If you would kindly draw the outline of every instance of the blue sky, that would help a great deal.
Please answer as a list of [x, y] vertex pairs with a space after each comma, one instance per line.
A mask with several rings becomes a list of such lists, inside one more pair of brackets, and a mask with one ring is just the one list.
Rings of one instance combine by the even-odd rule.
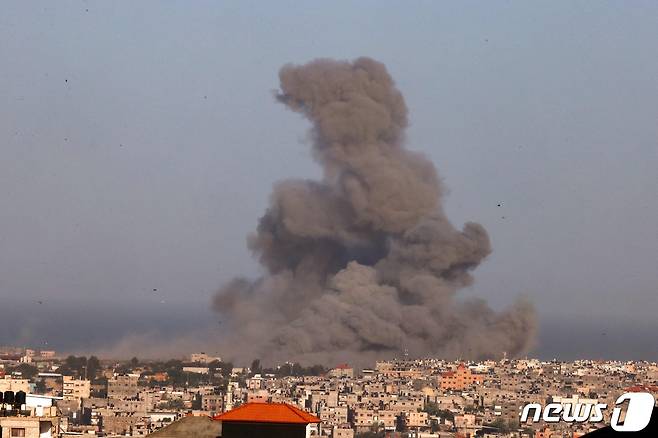
[[[357, 2], [12, 2], [4, 3], [0, 21], [0, 293], [7, 307], [30, 315], [17, 332], [11, 316], [5, 320], [0, 342], [44, 343], [74, 350], [86, 342], [65, 334], [79, 329], [69, 318], [79, 308], [88, 315], [103, 305], [111, 319], [125, 313], [124, 330], [144, 330], [145, 322], [130, 323], [143, 314], [155, 330], [183, 330], [212, 320], [208, 298], [222, 283], [237, 274], [256, 276], [259, 268], [246, 249], [245, 239], [265, 209], [273, 181], [289, 177], [320, 177], [307, 143], [308, 124], [273, 101], [280, 66], [323, 57], [346, 59], [367, 55], [386, 63], [411, 108], [408, 146], [432, 158], [450, 191], [445, 208], [455, 224], [476, 220], [489, 230], [495, 251], [475, 273], [476, 284], [463, 295], [484, 297], [500, 309], [522, 294], [535, 301], [544, 327], [585, 326], [591, 333], [612, 333], [619, 328], [648, 337], [629, 348], [622, 338], [592, 348], [591, 335], [581, 337], [581, 350], [593, 355], [655, 356], [655, 316], [658, 310], [658, 57], [658, 4], [654, 2]], [[537, 354], [556, 354], [559, 345], [543, 334]], [[91, 326], [89, 337], [109, 342], [106, 331], [96, 337]]]

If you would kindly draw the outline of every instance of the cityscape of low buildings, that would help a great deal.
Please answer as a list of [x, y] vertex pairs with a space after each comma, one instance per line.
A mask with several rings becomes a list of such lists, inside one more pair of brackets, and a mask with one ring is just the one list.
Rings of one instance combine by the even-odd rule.
[[[0, 349], [0, 393], [26, 394], [25, 402], [18, 406], [5, 401], [0, 416], [0, 437], [62, 437], [82, 435], [90, 437], [147, 436], [159, 431], [179, 429], [189, 424], [197, 428], [214, 422], [179, 420], [194, 417], [226, 421], [227, 438], [240, 435], [242, 430], [271, 430], [273, 426], [259, 423], [265, 412], [277, 412], [281, 428], [304, 437], [350, 438], [369, 437], [448, 438], [500, 437], [505, 438], [576, 438], [609, 422], [609, 411], [599, 424], [586, 422], [574, 423], [520, 422], [520, 413], [525, 405], [555, 403], [565, 406], [599, 403], [613, 404], [620, 394], [631, 391], [646, 391], [658, 396], [658, 364], [649, 362], [583, 361], [566, 362], [531, 359], [508, 359], [472, 362], [431, 359], [377, 361], [371, 369], [356, 369], [344, 363], [327, 369], [321, 366], [305, 367], [291, 362], [264, 369], [257, 360], [250, 366], [237, 366], [205, 353], [194, 354], [182, 360], [154, 361], [108, 361], [85, 357], [45, 355], [33, 350]], [[254, 414], [249, 427], [235, 422]], [[40, 358], [25, 362], [24, 357]]]

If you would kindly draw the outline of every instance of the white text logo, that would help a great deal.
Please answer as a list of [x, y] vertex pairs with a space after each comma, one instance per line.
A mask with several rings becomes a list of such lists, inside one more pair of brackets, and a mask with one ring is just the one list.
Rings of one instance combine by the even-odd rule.
[[[529, 421], [534, 422], [544, 421], [548, 423], [555, 423], [561, 421], [569, 423], [582, 423], [586, 422], [595, 423], [602, 421], [604, 417], [603, 413], [609, 407], [604, 403], [550, 403], [544, 407], [537, 403], [528, 404], [523, 407], [520, 415], [522, 423]], [[614, 409], [611, 418], [611, 427], [616, 431], [626, 431], [631, 432], [643, 430], [649, 423], [655, 402], [653, 395], [649, 393], [640, 392], [636, 393], [625, 393], [616, 400]], [[621, 418], [623, 410], [621, 405], [628, 401], [628, 405], [623, 422]]]

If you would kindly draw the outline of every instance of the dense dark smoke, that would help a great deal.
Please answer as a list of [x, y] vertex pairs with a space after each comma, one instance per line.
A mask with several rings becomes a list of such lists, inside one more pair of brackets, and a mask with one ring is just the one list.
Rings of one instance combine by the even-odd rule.
[[383, 64], [364, 57], [351, 62], [320, 59], [301, 66], [287, 65], [280, 72], [280, 91], [276, 100], [311, 120], [314, 156], [325, 172], [322, 181], [288, 180], [275, 184], [271, 204], [248, 243], [268, 273], [256, 281], [236, 279], [223, 287], [214, 298], [214, 308], [223, 315], [231, 337], [229, 345], [239, 357], [269, 360], [294, 359], [306, 362], [349, 360], [361, 363], [406, 352], [413, 355], [476, 358], [496, 357], [507, 351], [511, 356], [527, 351], [535, 332], [535, 314], [532, 306], [523, 300], [501, 313], [494, 312], [483, 300], [455, 300], [456, 291], [473, 283], [470, 273], [491, 251], [488, 235], [481, 225], [469, 222], [460, 230], [454, 228], [441, 209], [442, 186], [432, 163], [425, 156], [404, 148], [404, 131], [408, 123], [406, 105]]

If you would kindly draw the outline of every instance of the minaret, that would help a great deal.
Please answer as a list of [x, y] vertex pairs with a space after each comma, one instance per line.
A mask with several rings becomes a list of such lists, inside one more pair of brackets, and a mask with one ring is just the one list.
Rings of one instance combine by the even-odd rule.
[[233, 406], [233, 401], [232, 403], [233, 397], [233, 389], [232, 383], [234, 382], [229, 381], [227, 387], [227, 391], [225, 395], [224, 406], [224, 411], [228, 411], [232, 410]]

